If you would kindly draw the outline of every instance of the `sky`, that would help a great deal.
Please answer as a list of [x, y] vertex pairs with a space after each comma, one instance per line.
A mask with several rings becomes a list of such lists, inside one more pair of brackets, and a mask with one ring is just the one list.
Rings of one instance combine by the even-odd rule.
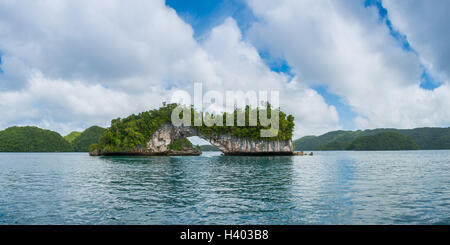
[[75, 130], [80, 131], [93, 125], [108, 126], [111, 119], [157, 108], [178, 89], [193, 91], [193, 83], [201, 81], [205, 90], [279, 90], [281, 109], [295, 116], [295, 137], [321, 134], [333, 130], [348, 130], [387, 127], [404, 128], [427, 127], [448, 127], [450, 123], [450, 50], [447, 45], [450, 41], [450, 0], [411, 0], [405, 1], [383, 0], [201, 0], [185, 1], [181, 0], [79, 1], [51, 0], [1, 0], [0, 5], [0, 130], [15, 125], [31, 125], [53, 130], [65, 135]]

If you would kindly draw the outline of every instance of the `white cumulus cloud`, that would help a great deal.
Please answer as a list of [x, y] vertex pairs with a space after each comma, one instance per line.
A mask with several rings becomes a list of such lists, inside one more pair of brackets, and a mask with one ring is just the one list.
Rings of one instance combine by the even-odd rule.
[[[424, 90], [419, 86], [422, 72], [420, 55], [406, 50], [401, 45], [390, 33], [388, 26], [381, 19], [375, 6], [366, 7], [363, 0], [305, 0], [301, 1], [291, 0], [276, 1], [264, 0], [248, 0], [249, 5], [259, 20], [253, 24], [249, 32], [250, 39], [257, 48], [268, 51], [274, 56], [284, 58], [292, 67], [295, 74], [305, 83], [315, 85], [326, 85], [331, 93], [339, 95], [356, 113], [355, 123], [357, 127], [365, 128], [384, 127], [396, 127], [405, 128], [423, 126], [441, 126], [450, 124], [449, 114], [441, 110], [450, 105], [450, 96], [447, 84], [433, 91]], [[429, 16], [420, 19], [424, 26], [433, 19]], [[397, 18], [393, 18], [394, 25]]]
[[230, 18], [215, 28], [201, 41], [194, 40], [192, 27], [181, 20], [174, 10], [166, 6], [162, 0], [148, 1], [137, 0], [133, 1], [54, 1], [50, 0], [34, 1], [19, 1], [5, 0], [0, 3], [0, 53], [2, 57], [0, 80], [0, 128], [16, 125], [35, 125], [59, 131], [64, 134], [96, 124], [106, 126], [111, 119], [158, 107], [175, 89], [187, 89], [190, 93], [194, 82], [204, 82], [204, 89], [227, 90], [261, 90], [276, 89], [280, 91], [282, 108], [296, 116], [297, 134], [318, 133], [331, 129], [339, 128], [337, 112], [334, 106], [328, 105], [318, 93], [308, 87], [300, 76], [292, 78], [282, 73], [274, 72], [264, 63], [255, 47], [244, 39], [234, 20]]

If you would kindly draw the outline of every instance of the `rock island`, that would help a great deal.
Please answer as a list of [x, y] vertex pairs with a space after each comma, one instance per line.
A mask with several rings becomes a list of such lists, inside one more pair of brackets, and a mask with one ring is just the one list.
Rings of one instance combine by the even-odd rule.
[[[292, 155], [294, 151], [292, 139], [294, 124], [294, 119], [292, 115], [287, 115], [278, 109], [271, 109], [269, 104], [264, 110], [270, 115], [270, 111], [276, 111], [279, 115], [279, 122], [278, 133], [273, 137], [260, 137], [260, 130], [270, 128], [267, 126], [263, 126], [258, 122], [256, 126], [219, 126], [215, 125], [210, 127], [203, 124], [199, 126], [174, 126], [171, 122], [171, 115], [177, 104], [169, 104], [158, 109], [145, 112], [122, 119], [120, 118], [112, 120], [110, 127], [105, 130], [98, 143], [90, 146], [90, 155], [94, 156], [123, 155], [201, 155], [200, 147], [194, 147], [186, 137], [197, 136], [206, 140], [219, 149], [226, 155]], [[246, 125], [249, 125], [249, 116], [251, 112], [260, 113], [262, 109], [253, 109], [247, 106], [243, 111], [236, 110], [231, 115], [236, 121], [238, 111], [245, 114]], [[214, 116], [223, 120], [227, 117], [226, 113]], [[192, 108], [192, 125], [194, 125], [194, 119], [197, 114]]]

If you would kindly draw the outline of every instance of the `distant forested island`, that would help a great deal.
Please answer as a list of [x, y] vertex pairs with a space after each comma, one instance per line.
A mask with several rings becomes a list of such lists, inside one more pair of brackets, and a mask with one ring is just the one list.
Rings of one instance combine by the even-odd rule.
[[[450, 128], [431, 128], [399, 129], [386, 128], [380, 129], [349, 131], [342, 130], [329, 132], [319, 136], [306, 136], [294, 141], [295, 151], [330, 150], [417, 150], [450, 149]], [[93, 126], [81, 132], [74, 131], [63, 137], [59, 133], [32, 126], [19, 127], [15, 126], [6, 129], [0, 132], [0, 152], [88, 152], [91, 145], [97, 143], [100, 137], [105, 131], [103, 127]], [[201, 151], [219, 151], [217, 148], [211, 145], [200, 145]]]
[[446, 149], [450, 149], [450, 128], [427, 128], [401, 129], [383, 128], [381, 129], [346, 131], [342, 130], [329, 132], [319, 136], [306, 136], [294, 141], [295, 146], [295, 150], [415, 150], [419, 149], [423, 150]]
[[88, 152], [89, 150], [90, 145], [97, 143], [100, 137], [106, 129], [98, 126], [93, 126], [87, 129], [74, 139], [73, 139], [71, 143], [74, 151], [77, 152]]
[[99, 138], [103, 133], [105, 129], [97, 126], [93, 126], [82, 132], [73, 132], [63, 138], [59, 133], [49, 130], [42, 129], [37, 127], [31, 126], [20, 127], [14, 126], [15, 127], [10, 127], [0, 132], [0, 152], [88, 152], [89, 146], [97, 142]]

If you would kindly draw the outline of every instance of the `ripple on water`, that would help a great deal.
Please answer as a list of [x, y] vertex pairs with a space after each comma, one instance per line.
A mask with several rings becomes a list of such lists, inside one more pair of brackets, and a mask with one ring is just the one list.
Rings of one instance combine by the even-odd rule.
[[400, 152], [316, 152], [314, 157], [288, 156], [256, 157], [234, 156], [221, 156], [216, 152], [208, 152], [201, 156], [183, 157], [91, 157], [83, 153], [0, 153], [0, 224], [7, 224], [450, 224], [450, 151], [404, 151]]

